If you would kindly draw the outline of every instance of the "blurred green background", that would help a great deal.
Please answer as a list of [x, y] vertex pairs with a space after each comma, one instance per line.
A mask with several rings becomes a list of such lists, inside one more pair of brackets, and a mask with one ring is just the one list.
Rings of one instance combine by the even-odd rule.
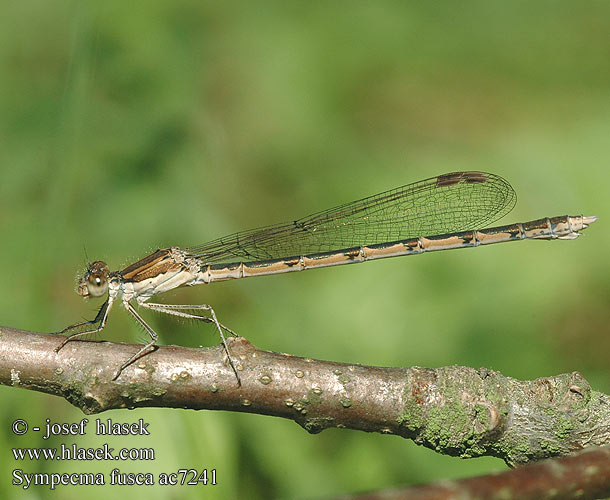
[[[0, 324], [47, 333], [94, 314], [100, 302], [85, 303], [74, 292], [75, 276], [83, 270], [85, 246], [91, 260], [104, 259], [116, 270], [158, 247], [194, 245], [234, 231], [282, 221], [437, 174], [459, 170], [485, 170], [502, 175], [514, 185], [520, 199], [505, 223], [569, 213], [601, 216], [599, 221], [576, 241], [519, 243], [250, 280], [241, 280], [177, 291], [162, 298], [169, 303], [211, 303], [222, 321], [260, 347], [314, 358], [387, 366], [485, 366], [522, 380], [580, 370], [596, 390], [610, 392], [609, 201], [610, 115], [607, 23], [610, 3], [561, 1], [523, 2], [242, 2], [154, 1], [135, 4], [120, 2], [24, 2], [4, 4], [0, 24], [0, 273]], [[2, 458], [0, 493], [4, 498], [48, 498], [48, 488], [11, 486], [11, 471], [18, 467], [27, 472], [129, 471], [174, 472], [179, 468], [217, 469], [218, 486], [204, 488], [205, 498], [311, 498], [433, 480], [462, 477], [506, 469], [502, 461], [490, 458], [463, 460], [442, 456], [397, 437], [331, 429], [313, 437], [290, 421], [256, 415], [165, 409], [108, 412], [99, 417], [130, 422], [145, 418], [153, 435], [145, 438], [82, 438], [43, 441], [35, 432], [18, 438], [9, 431], [12, 420], [78, 422], [84, 416], [62, 399], [8, 387], [1, 388]], [[155, 462], [15, 462], [11, 446], [58, 446], [62, 441], [80, 446], [154, 447]], [[212, 327], [177, 323], [143, 312], [160, 334], [162, 344], [214, 345], [218, 338]], [[123, 310], [115, 309], [101, 338], [135, 343], [145, 337]], [[202, 493], [193, 487], [146, 487], [148, 498], [196, 498]], [[61, 498], [107, 498], [108, 489], [60, 486]], [[120, 499], [136, 493], [130, 486], [113, 490]]]

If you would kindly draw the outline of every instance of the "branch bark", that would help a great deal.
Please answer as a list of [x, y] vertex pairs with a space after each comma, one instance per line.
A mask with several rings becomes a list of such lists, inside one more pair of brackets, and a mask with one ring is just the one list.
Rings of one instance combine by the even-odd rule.
[[484, 475], [476, 477], [417, 486], [384, 490], [362, 494], [337, 497], [336, 500], [467, 500], [500, 499], [539, 500], [544, 498], [556, 500], [593, 500], [610, 496], [610, 445], [602, 447], [591, 447], [575, 455], [547, 460], [501, 473]]
[[444, 454], [466, 458], [488, 455], [499, 457], [512, 466], [551, 457], [568, 455], [589, 446], [610, 444], [610, 396], [592, 390], [587, 381], [577, 372], [527, 381], [515, 380], [492, 370], [453, 366], [431, 369], [418, 367], [404, 368], [375, 367], [315, 360], [260, 350], [243, 338], [227, 339], [243, 384], [239, 386], [222, 347], [193, 349], [175, 346], [162, 346], [125, 369], [116, 381], [111, 380], [118, 365], [138, 348], [134, 345], [88, 341], [71, 341], [58, 354], [53, 351], [63, 338], [54, 335], [33, 333], [0, 327], [0, 383], [61, 396], [87, 414], [118, 408], [159, 407], [230, 410], [270, 415], [292, 419], [309, 432], [316, 433], [330, 427], [347, 428], [402, 436]]

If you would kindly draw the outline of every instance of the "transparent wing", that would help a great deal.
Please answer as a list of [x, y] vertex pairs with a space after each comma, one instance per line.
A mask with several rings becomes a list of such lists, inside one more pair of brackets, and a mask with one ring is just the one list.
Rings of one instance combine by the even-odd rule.
[[201, 260], [203, 264], [227, 263], [242, 260], [257, 260], [276, 259], [331, 251], [340, 249], [481, 228], [504, 216], [515, 206], [516, 195], [509, 183], [500, 176], [482, 172], [454, 172], [410, 184], [313, 214], [300, 219], [232, 234], [186, 250], [188, 254]]

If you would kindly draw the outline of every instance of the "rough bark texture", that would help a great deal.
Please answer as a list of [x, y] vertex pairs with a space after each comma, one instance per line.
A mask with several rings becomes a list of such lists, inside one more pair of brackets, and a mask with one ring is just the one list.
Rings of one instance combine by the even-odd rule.
[[62, 396], [88, 414], [119, 408], [160, 407], [233, 410], [290, 418], [312, 433], [335, 427], [399, 435], [442, 453], [465, 458], [488, 455], [502, 458], [511, 466], [551, 457], [568, 455], [589, 446], [610, 444], [610, 396], [592, 390], [587, 381], [577, 372], [527, 381], [519, 381], [490, 370], [456, 366], [437, 368], [383, 368], [321, 361], [259, 350], [243, 338], [229, 339], [229, 346], [242, 382], [239, 386], [222, 347], [196, 349], [173, 346], [160, 347], [125, 369], [117, 380], [111, 380], [117, 367], [137, 349], [134, 345], [85, 341], [70, 342], [57, 354], [53, 349], [62, 341], [61, 337], [0, 328], [0, 383]]

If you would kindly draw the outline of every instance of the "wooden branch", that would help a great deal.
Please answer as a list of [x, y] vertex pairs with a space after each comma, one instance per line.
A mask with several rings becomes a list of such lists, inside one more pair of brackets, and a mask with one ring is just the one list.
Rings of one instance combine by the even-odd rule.
[[372, 492], [358, 495], [342, 496], [334, 500], [458, 500], [508, 499], [531, 500], [549, 499], [558, 500], [593, 500], [610, 496], [610, 445], [602, 447], [591, 447], [573, 456], [551, 459], [505, 472], [452, 481]]
[[71, 341], [58, 353], [53, 352], [63, 337], [0, 328], [0, 383], [61, 396], [88, 414], [119, 408], [158, 407], [231, 410], [270, 415], [292, 419], [309, 432], [316, 433], [330, 427], [347, 428], [402, 436], [442, 453], [465, 458], [488, 455], [502, 458], [511, 466], [550, 457], [568, 455], [589, 446], [610, 444], [610, 396], [592, 390], [586, 380], [577, 372], [527, 381], [519, 381], [490, 370], [456, 366], [437, 368], [384, 368], [320, 361], [260, 350], [242, 338], [228, 339], [231, 354], [237, 362], [242, 384], [238, 385], [221, 346], [197, 349], [172, 346], [160, 347], [129, 366], [116, 381], [111, 380], [118, 366], [139, 347], [132, 345], [105, 342]]

